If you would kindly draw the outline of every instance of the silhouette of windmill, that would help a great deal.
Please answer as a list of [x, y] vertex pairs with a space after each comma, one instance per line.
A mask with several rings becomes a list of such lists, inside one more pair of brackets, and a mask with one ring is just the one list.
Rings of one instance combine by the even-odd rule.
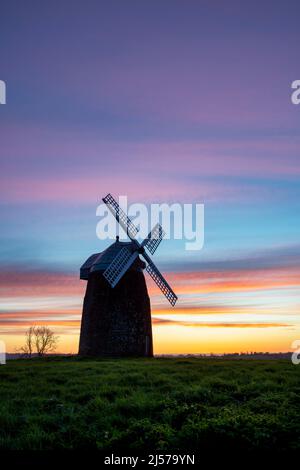
[[[138, 232], [137, 228], [109, 193], [103, 200], [118, 222], [127, 234], [130, 240], [129, 242], [120, 242], [118, 236], [115, 243], [102, 252], [90, 256], [80, 269], [80, 278], [88, 281], [83, 308], [79, 349], [79, 354], [89, 356], [153, 356], [153, 351], [150, 301], [143, 272], [145, 268], [173, 307], [178, 298], [146, 252], [146, 249], [153, 255], [165, 234], [160, 224], [156, 224], [144, 241], [140, 244], [135, 238]], [[139, 258], [143, 256], [144, 262]]]

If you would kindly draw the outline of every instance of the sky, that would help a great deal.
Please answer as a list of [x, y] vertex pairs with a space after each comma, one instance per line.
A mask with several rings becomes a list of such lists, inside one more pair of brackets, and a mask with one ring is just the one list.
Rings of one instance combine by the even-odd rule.
[[146, 275], [151, 302], [155, 353], [213, 353], [259, 351], [292, 351], [292, 342], [300, 337], [300, 217], [300, 107], [291, 103], [291, 83], [300, 78], [298, 55], [300, 5], [296, 0], [280, 1], [136, 1], [52, 1], [12, 1], [1, 4], [0, 27], [0, 79], [6, 81], [7, 103], [0, 106], [0, 336], [11, 353], [23, 343], [25, 330], [32, 325], [49, 325], [59, 336], [59, 352], [77, 352], [83, 297], [87, 283], [79, 280], [79, 269], [88, 256], [110, 245], [96, 237], [96, 210], [103, 196], [110, 192], [115, 197], [127, 195], [130, 203], [201, 203], [205, 205], [204, 248], [197, 252], [185, 251], [182, 241], [164, 240], [153, 258], [180, 298], [174, 309]]

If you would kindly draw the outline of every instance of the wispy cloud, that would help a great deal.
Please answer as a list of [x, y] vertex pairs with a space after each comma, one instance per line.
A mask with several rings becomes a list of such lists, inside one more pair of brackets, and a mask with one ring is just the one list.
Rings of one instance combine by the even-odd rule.
[[[298, 266], [267, 266], [264, 270], [258, 257], [258, 266], [241, 269], [239, 263], [236, 269], [232, 269], [180, 272], [168, 272], [168, 278], [179, 297], [177, 308], [173, 310], [164, 300], [155, 285], [149, 281], [149, 291], [152, 301], [153, 325], [167, 325], [225, 327], [242, 328], [292, 327], [298, 308], [295, 297], [291, 297], [291, 302], [274, 305], [269, 299], [270, 291], [280, 292], [289, 297], [291, 290], [300, 288], [300, 272]], [[0, 322], [2, 334], [8, 334], [17, 328], [23, 333], [24, 328], [32, 324], [47, 324], [60, 328], [66, 333], [74, 334], [74, 328], [79, 329], [84, 291], [87, 284], [70, 273], [36, 270], [25, 270], [22, 268], [0, 272]], [[264, 295], [256, 299], [258, 292]]]
[[179, 321], [162, 318], [156, 318], [158, 317], [152, 319], [152, 323], [155, 325], [172, 325], [192, 327], [213, 328], [272, 328], [287, 327], [291, 328], [293, 326], [289, 324], [279, 323], [247, 323], [239, 322], [241, 323], [225, 322], [221, 323], [215, 322], [206, 323], [202, 322], [195, 322]]

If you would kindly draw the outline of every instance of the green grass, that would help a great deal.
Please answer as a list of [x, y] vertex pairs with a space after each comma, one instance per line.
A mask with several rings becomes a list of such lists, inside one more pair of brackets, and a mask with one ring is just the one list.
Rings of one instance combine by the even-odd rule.
[[300, 449], [300, 368], [285, 360], [248, 360], [178, 359], [96, 360], [82, 360], [74, 358], [51, 358], [45, 359], [15, 360], [0, 368], [0, 449], [95, 449], [106, 450], [125, 449], [145, 452], [153, 449], [161, 451], [171, 450], [232, 449]]

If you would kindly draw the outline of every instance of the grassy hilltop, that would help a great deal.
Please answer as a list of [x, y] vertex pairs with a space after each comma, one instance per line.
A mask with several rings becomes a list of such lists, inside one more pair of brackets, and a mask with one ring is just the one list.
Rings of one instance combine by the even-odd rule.
[[300, 366], [293, 366], [289, 360], [243, 360], [183, 359], [89, 360], [71, 358], [51, 358], [46, 359], [15, 360], [0, 368], [0, 449], [84, 449], [119, 450], [123, 448], [138, 451], [175, 449], [189, 451], [213, 448], [240, 449], [300, 449]]

